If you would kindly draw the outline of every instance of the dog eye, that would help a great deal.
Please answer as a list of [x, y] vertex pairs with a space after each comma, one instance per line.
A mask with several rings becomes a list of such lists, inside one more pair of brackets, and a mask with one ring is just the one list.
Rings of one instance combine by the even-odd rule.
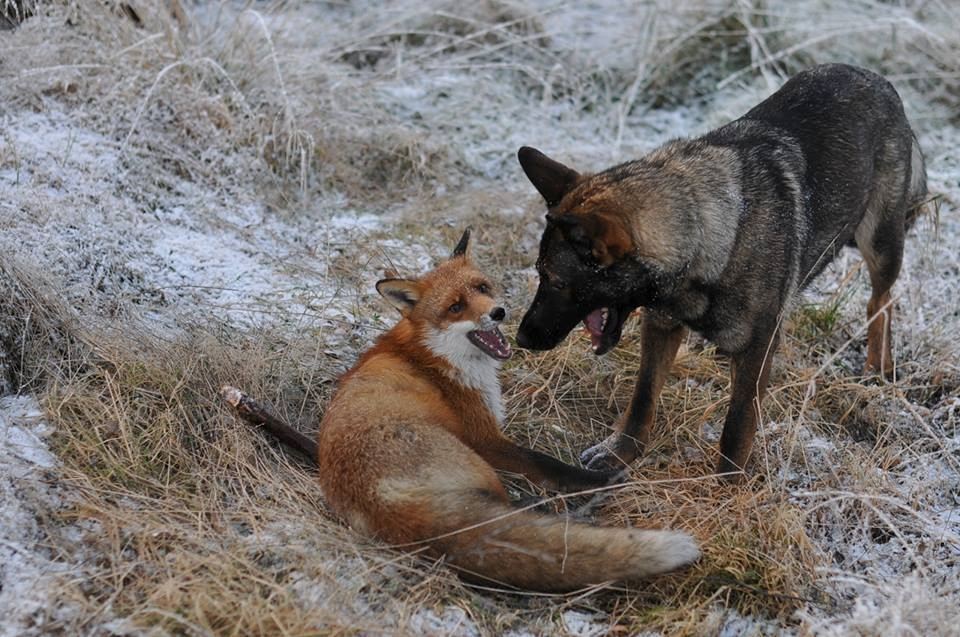
[[561, 280], [555, 280], [551, 282], [551, 286], [555, 289], [558, 290], [562, 290], [566, 288], [566, 283]]
[[482, 283], [477, 286], [477, 289], [480, 294], [487, 295], [490, 293], [490, 289], [488, 285], [486, 283]]
[[448, 308], [449, 313], [454, 314], [458, 314], [463, 310], [461, 302], [457, 302], [453, 304]]

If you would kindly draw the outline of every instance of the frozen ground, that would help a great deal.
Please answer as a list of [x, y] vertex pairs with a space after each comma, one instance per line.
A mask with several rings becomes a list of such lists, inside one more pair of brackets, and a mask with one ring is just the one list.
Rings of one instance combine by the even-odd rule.
[[[207, 90], [210, 100], [187, 109], [169, 94], [176, 78], [133, 57], [164, 40], [148, 26], [127, 49], [119, 35], [106, 59], [84, 49], [83, 30], [66, 31], [58, 17], [34, 17], [15, 32], [0, 35], [0, 148], [0, 266], [13, 264], [47, 279], [80, 318], [131, 325], [168, 337], [213, 319], [223, 328], [247, 334], [267, 327], [314, 339], [346, 366], [392, 318], [374, 298], [372, 283], [387, 266], [408, 274], [422, 271], [449, 249], [441, 240], [469, 222], [494, 236], [499, 226], [514, 234], [500, 253], [480, 253], [505, 270], [509, 305], [518, 313], [530, 296], [531, 259], [540, 227], [539, 203], [512, 159], [517, 146], [531, 144], [587, 170], [633, 157], [672, 137], [695, 134], [736, 116], [779, 84], [777, 72], [739, 76], [722, 89], [661, 104], [645, 104], [645, 91], [663, 90], [664, 77], [634, 67], [638, 59], [656, 63], [654, 40], [674, 28], [663, 7], [654, 4], [619, 13], [603, 3], [534, 4], [537, 27], [553, 39], [529, 61], [525, 83], [506, 86], [502, 68], [519, 62], [467, 47], [429, 55], [390, 39], [422, 15], [446, 15], [453, 9], [394, 2], [388, 8], [307, 6], [257, 13], [195, 9], [196, 30], [225, 23], [215, 36], [257, 61], [234, 87], [244, 95], [243, 107], [229, 104], [229, 89]], [[700, 630], [723, 635], [805, 632], [820, 634], [950, 634], [960, 620], [960, 376], [955, 339], [960, 327], [960, 156], [960, 132], [941, 107], [905, 83], [906, 104], [928, 158], [931, 191], [943, 194], [938, 221], [922, 220], [911, 235], [899, 284], [895, 346], [902, 375], [910, 381], [875, 391], [858, 420], [898, 440], [892, 451], [864, 456], [865, 442], [832, 436], [813, 398], [838, 376], [858, 370], [867, 290], [855, 253], [846, 254], [816, 283], [807, 298], [825, 306], [837, 301], [840, 327], [826, 337], [829, 347], [802, 360], [828, 371], [805, 388], [805, 399], [765, 426], [760, 443], [772, 492], [799, 504], [809, 538], [826, 558], [816, 575], [816, 586], [830, 602], [809, 604], [790, 618], [746, 617], [717, 600]], [[52, 431], [36, 400], [8, 374], [20, 350], [12, 346], [0, 355], [0, 533], [0, 635], [41, 634], [83, 624], [91, 634], [139, 632], [105, 603], [93, 618], [80, 600], [99, 559], [85, 547], [103, 529], [72, 514], [78, 503], [48, 442]], [[528, 627], [517, 619], [511, 634], [598, 635], [623, 628], [622, 617], [567, 600], [565, 610]], [[480, 635], [487, 630], [457, 605], [406, 611], [399, 607], [388, 632]], [[274, 100], [282, 87], [284, 103], [269, 141], [243, 146], [243, 113]], [[309, 152], [315, 159], [306, 183], [290, 185], [274, 166]], [[301, 605], [315, 605], [332, 593], [303, 576], [293, 589]], [[285, 160], [269, 156], [282, 142], [280, 130], [311, 139]], [[582, 108], [598, 85], [624, 91], [627, 99], [606, 99]], [[358, 596], [343, 616], [360, 619], [379, 603]], [[377, 58], [369, 75], [356, 74], [348, 65]], [[718, 437], [716, 418], [701, 431], [708, 443]], [[63, 41], [41, 56], [42, 42], [62, 34]], [[126, 64], [149, 69], [127, 83]], [[791, 401], [796, 394], [773, 389], [771, 401]], [[206, 52], [188, 49], [183, 58], [194, 65]], [[883, 466], [856, 466], [865, 458], [886, 460]], [[638, 81], [616, 84], [627, 68]], [[236, 121], [218, 129], [221, 110]], [[0, 334], [0, 342], [17, 344], [18, 334]], [[491, 36], [483, 46], [511, 48]], [[86, 64], [117, 67], [92, 74]], [[539, 32], [518, 31], [525, 44]], [[195, 130], [180, 120], [196, 116]]]

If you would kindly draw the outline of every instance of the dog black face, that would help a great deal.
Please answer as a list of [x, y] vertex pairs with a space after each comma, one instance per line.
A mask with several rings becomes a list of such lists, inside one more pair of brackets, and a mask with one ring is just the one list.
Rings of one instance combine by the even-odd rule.
[[540, 280], [534, 300], [524, 316], [517, 334], [517, 342], [520, 347], [536, 350], [553, 349], [581, 320], [590, 334], [593, 350], [598, 355], [606, 353], [619, 342], [626, 319], [637, 306], [653, 304], [657, 296], [657, 274], [655, 270], [629, 257], [620, 259], [608, 266], [603, 266], [594, 259], [590, 240], [578, 235], [576, 228], [564, 227], [548, 218], [548, 224], [541, 241], [537, 268]]

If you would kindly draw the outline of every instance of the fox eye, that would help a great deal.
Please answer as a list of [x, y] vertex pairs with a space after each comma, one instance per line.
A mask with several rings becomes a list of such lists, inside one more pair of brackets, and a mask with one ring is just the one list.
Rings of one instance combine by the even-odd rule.
[[453, 304], [448, 308], [449, 313], [454, 314], [458, 314], [463, 310], [461, 302], [457, 302]]
[[477, 289], [480, 294], [487, 295], [490, 293], [490, 289], [488, 285], [486, 283], [482, 283], [477, 286]]

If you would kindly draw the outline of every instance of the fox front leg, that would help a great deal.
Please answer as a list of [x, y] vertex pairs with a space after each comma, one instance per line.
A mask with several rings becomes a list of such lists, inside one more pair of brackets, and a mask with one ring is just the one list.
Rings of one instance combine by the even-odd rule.
[[618, 482], [622, 476], [622, 471], [594, 470], [575, 467], [549, 455], [516, 444], [503, 438], [495, 441], [490, 441], [480, 446], [475, 450], [492, 466], [498, 470], [521, 474], [533, 482], [554, 489], [568, 492], [586, 490]]

